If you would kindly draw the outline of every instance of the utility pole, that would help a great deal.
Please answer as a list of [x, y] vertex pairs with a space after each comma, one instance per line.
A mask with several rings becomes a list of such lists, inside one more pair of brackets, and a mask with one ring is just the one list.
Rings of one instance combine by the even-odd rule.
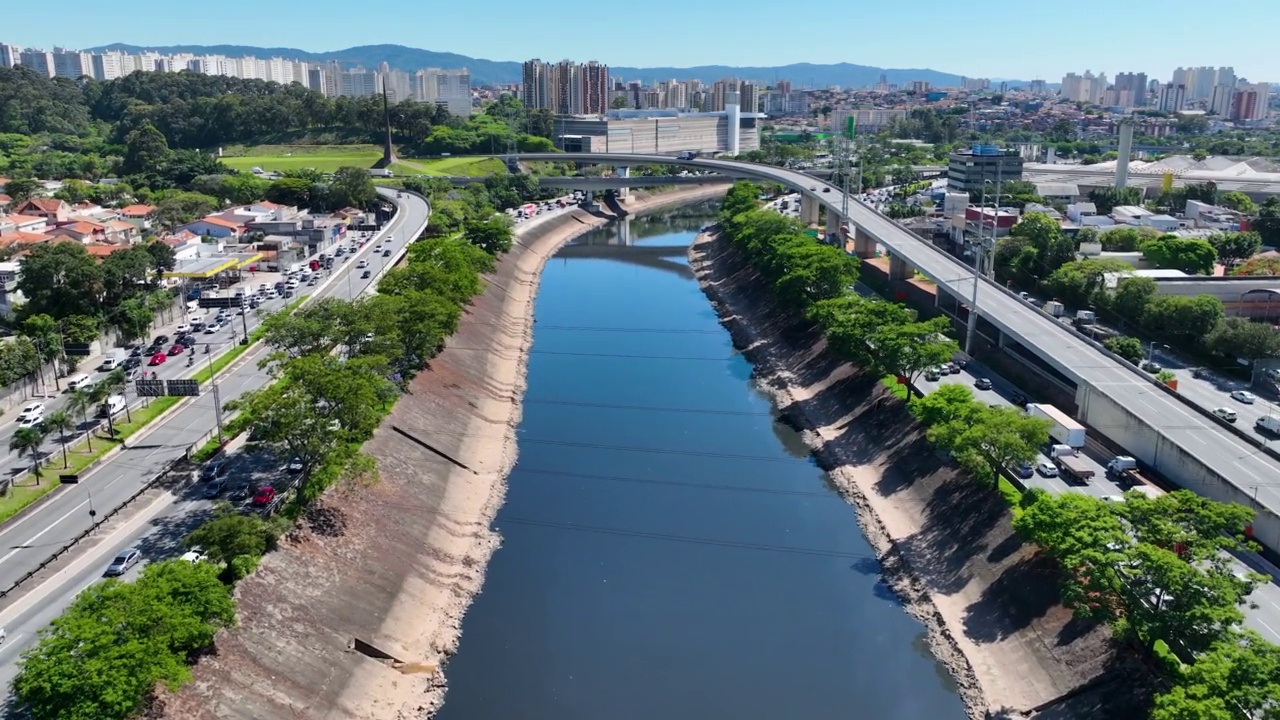
[[216, 369], [213, 364], [213, 358], [210, 345], [206, 343], [206, 353], [209, 363], [209, 367], [211, 375], [210, 379], [212, 387], [219, 445], [224, 443], [223, 431], [222, 413], [218, 386], [216, 380]]

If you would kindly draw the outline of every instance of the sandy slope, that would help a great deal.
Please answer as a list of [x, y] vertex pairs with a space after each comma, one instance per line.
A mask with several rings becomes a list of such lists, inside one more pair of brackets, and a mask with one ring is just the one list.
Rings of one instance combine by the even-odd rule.
[[[516, 459], [515, 427], [519, 423], [538, 281], [543, 264], [562, 244], [608, 220], [576, 209], [563, 216], [520, 225], [517, 247], [501, 261], [485, 292], [469, 308], [449, 346], [418, 378], [365, 448], [378, 462], [380, 481], [369, 487], [339, 487], [330, 492], [310, 518], [238, 588], [241, 627], [218, 636], [216, 653], [198, 662], [194, 681], [175, 695], [165, 695], [152, 715], [175, 719], [228, 718], [296, 720], [300, 718], [364, 718], [383, 720], [426, 717], [444, 701], [444, 680], [438, 666], [457, 649], [463, 614], [482, 585], [485, 565], [501, 539], [488, 528], [505, 495], [505, 478]], [[723, 195], [728, 185], [677, 190], [648, 197], [639, 195], [625, 207], [632, 213]], [[376, 660], [357, 648], [370, 646], [395, 659]]]

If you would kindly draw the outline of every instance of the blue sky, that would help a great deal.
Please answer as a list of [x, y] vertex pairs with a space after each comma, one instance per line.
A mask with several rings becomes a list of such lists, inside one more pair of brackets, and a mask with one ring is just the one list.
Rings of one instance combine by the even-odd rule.
[[1280, 21], [1280, 3], [1275, 0], [1217, 0], [1207, 3], [1178, 0], [1163, 3], [1083, 0], [1065, 4], [1036, 0], [917, 0], [910, 2], [864, 0], [791, 3], [768, 0], [640, 0], [636, 2], [562, 2], [402, 0], [221, 0], [215, 3], [157, 2], [150, 0], [63, 0], [54, 16], [42, 2], [14, 0], [4, 9], [0, 42], [39, 47], [86, 47], [120, 41], [139, 45], [228, 44], [293, 47], [319, 52], [366, 44], [393, 43], [496, 60], [555, 59], [597, 60], [614, 66], [771, 65], [845, 62], [894, 68], [923, 67], [976, 77], [1043, 78], [1056, 82], [1067, 71], [1143, 71], [1166, 82], [1174, 66], [1229, 65], [1249, 80], [1280, 82], [1280, 56], [1272, 40]]

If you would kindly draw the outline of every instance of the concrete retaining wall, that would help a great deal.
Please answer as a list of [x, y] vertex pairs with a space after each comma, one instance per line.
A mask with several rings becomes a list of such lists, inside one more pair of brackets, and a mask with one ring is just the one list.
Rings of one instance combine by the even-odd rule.
[[1254, 509], [1256, 513], [1253, 529], [1255, 539], [1268, 548], [1280, 548], [1280, 517], [1254, 500], [1251, 494], [1230, 484], [1221, 474], [1204, 464], [1135, 416], [1118, 403], [1086, 386], [1080, 386], [1076, 394], [1080, 419], [1087, 425], [1121, 446], [1141, 462], [1179, 487], [1220, 502], [1234, 502]]

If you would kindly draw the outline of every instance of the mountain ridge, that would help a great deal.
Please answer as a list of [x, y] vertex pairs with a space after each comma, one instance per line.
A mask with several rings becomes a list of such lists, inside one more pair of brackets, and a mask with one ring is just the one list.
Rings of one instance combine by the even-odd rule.
[[[310, 62], [325, 62], [336, 60], [346, 66], [362, 65], [373, 69], [384, 60], [391, 68], [411, 72], [428, 67], [455, 69], [465, 67], [470, 70], [474, 84], [517, 83], [521, 81], [521, 62], [493, 60], [390, 44], [360, 46], [324, 52], [309, 52], [293, 48], [238, 45], [191, 45], [143, 46], [115, 43], [87, 49], [91, 53], [113, 50], [135, 53], [146, 50], [168, 54], [173, 53], [211, 54], [231, 56], [279, 57]], [[610, 66], [610, 75], [631, 80], [698, 79], [709, 83], [729, 76], [768, 84], [778, 80], [789, 80], [797, 87], [805, 86], [820, 88], [832, 85], [859, 87], [875, 85], [883, 74], [890, 84], [904, 85], [914, 81], [925, 81], [937, 87], [956, 87], [963, 76], [925, 68], [884, 68], [846, 63], [825, 64], [795, 63], [781, 66], [742, 66], [707, 65], [688, 67], [655, 67], [645, 68]]]

